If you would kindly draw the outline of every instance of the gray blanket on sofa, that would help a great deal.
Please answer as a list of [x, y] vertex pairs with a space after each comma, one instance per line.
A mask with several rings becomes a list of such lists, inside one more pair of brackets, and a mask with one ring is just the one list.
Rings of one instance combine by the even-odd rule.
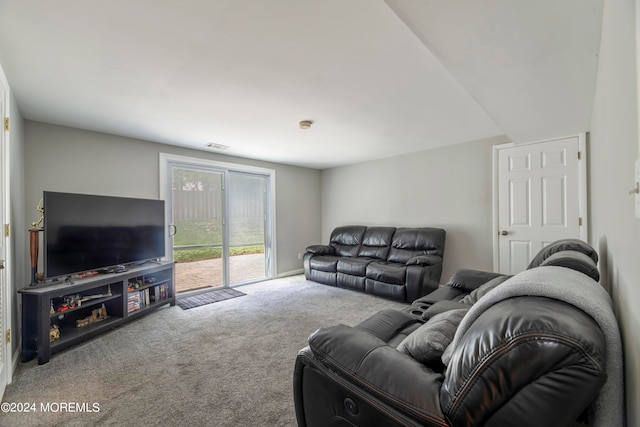
[[499, 301], [518, 296], [541, 296], [555, 299], [574, 305], [592, 317], [600, 327], [606, 340], [607, 351], [606, 358], [606, 370], [608, 378], [593, 404], [594, 427], [621, 427], [624, 423], [624, 391], [622, 345], [617, 321], [613, 312], [611, 300], [604, 288], [592, 279], [583, 274], [571, 269], [562, 267], [539, 267], [517, 274], [492, 290], [474, 304], [461, 321], [449, 350], [453, 350], [473, 322], [488, 308]]

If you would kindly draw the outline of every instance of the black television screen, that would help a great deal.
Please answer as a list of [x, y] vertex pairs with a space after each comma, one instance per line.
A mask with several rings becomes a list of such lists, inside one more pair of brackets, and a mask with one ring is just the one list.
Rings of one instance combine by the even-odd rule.
[[109, 269], [115, 266], [141, 262], [160, 258], [165, 255], [165, 223], [164, 200], [159, 200], [54, 192], [45, 191], [43, 199], [44, 205], [44, 278], [48, 279], [96, 270]]

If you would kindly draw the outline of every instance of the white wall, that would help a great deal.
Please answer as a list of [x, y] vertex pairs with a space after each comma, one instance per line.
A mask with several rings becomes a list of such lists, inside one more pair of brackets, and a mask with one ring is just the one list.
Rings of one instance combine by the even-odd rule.
[[462, 144], [348, 166], [324, 170], [322, 176], [322, 243], [327, 243], [331, 232], [335, 227], [348, 224], [441, 227], [447, 232], [442, 283], [456, 270], [462, 267], [489, 270], [493, 269], [492, 248], [492, 148], [494, 140]]
[[601, 282], [610, 290], [621, 329], [625, 353], [627, 420], [627, 426], [640, 426], [640, 304], [640, 220], [634, 217], [633, 197], [627, 193], [634, 187], [634, 161], [639, 156], [637, 119], [638, 115], [636, 55], [636, 26], [633, 0], [605, 0], [598, 76], [592, 116], [590, 147], [590, 201], [591, 243], [599, 251], [601, 259], [599, 266], [603, 276]]
[[302, 262], [297, 256], [308, 245], [320, 239], [320, 199], [319, 195], [320, 171], [311, 169], [256, 161], [166, 145], [145, 141], [25, 120], [25, 162], [27, 170], [25, 192], [27, 222], [34, 221], [36, 216], [35, 206], [39, 201], [44, 190], [150, 198], [159, 198], [159, 153], [166, 153], [274, 169], [276, 173], [276, 231], [277, 259], [276, 274], [281, 275], [302, 270]]

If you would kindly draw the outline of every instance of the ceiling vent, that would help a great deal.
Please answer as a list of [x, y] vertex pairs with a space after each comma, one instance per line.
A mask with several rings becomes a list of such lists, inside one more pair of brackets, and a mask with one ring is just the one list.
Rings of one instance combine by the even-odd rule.
[[206, 144], [206, 147], [217, 150], [226, 150], [230, 148], [229, 146], [221, 144], [213, 143], [211, 142]]

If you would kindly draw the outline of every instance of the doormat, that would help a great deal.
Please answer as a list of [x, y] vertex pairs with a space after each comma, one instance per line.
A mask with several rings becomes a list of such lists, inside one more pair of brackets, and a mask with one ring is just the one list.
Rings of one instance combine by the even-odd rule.
[[184, 310], [212, 303], [246, 295], [246, 294], [235, 289], [229, 288], [213, 290], [195, 295], [187, 296], [189, 295], [182, 296], [178, 295], [176, 299], [176, 304]]

